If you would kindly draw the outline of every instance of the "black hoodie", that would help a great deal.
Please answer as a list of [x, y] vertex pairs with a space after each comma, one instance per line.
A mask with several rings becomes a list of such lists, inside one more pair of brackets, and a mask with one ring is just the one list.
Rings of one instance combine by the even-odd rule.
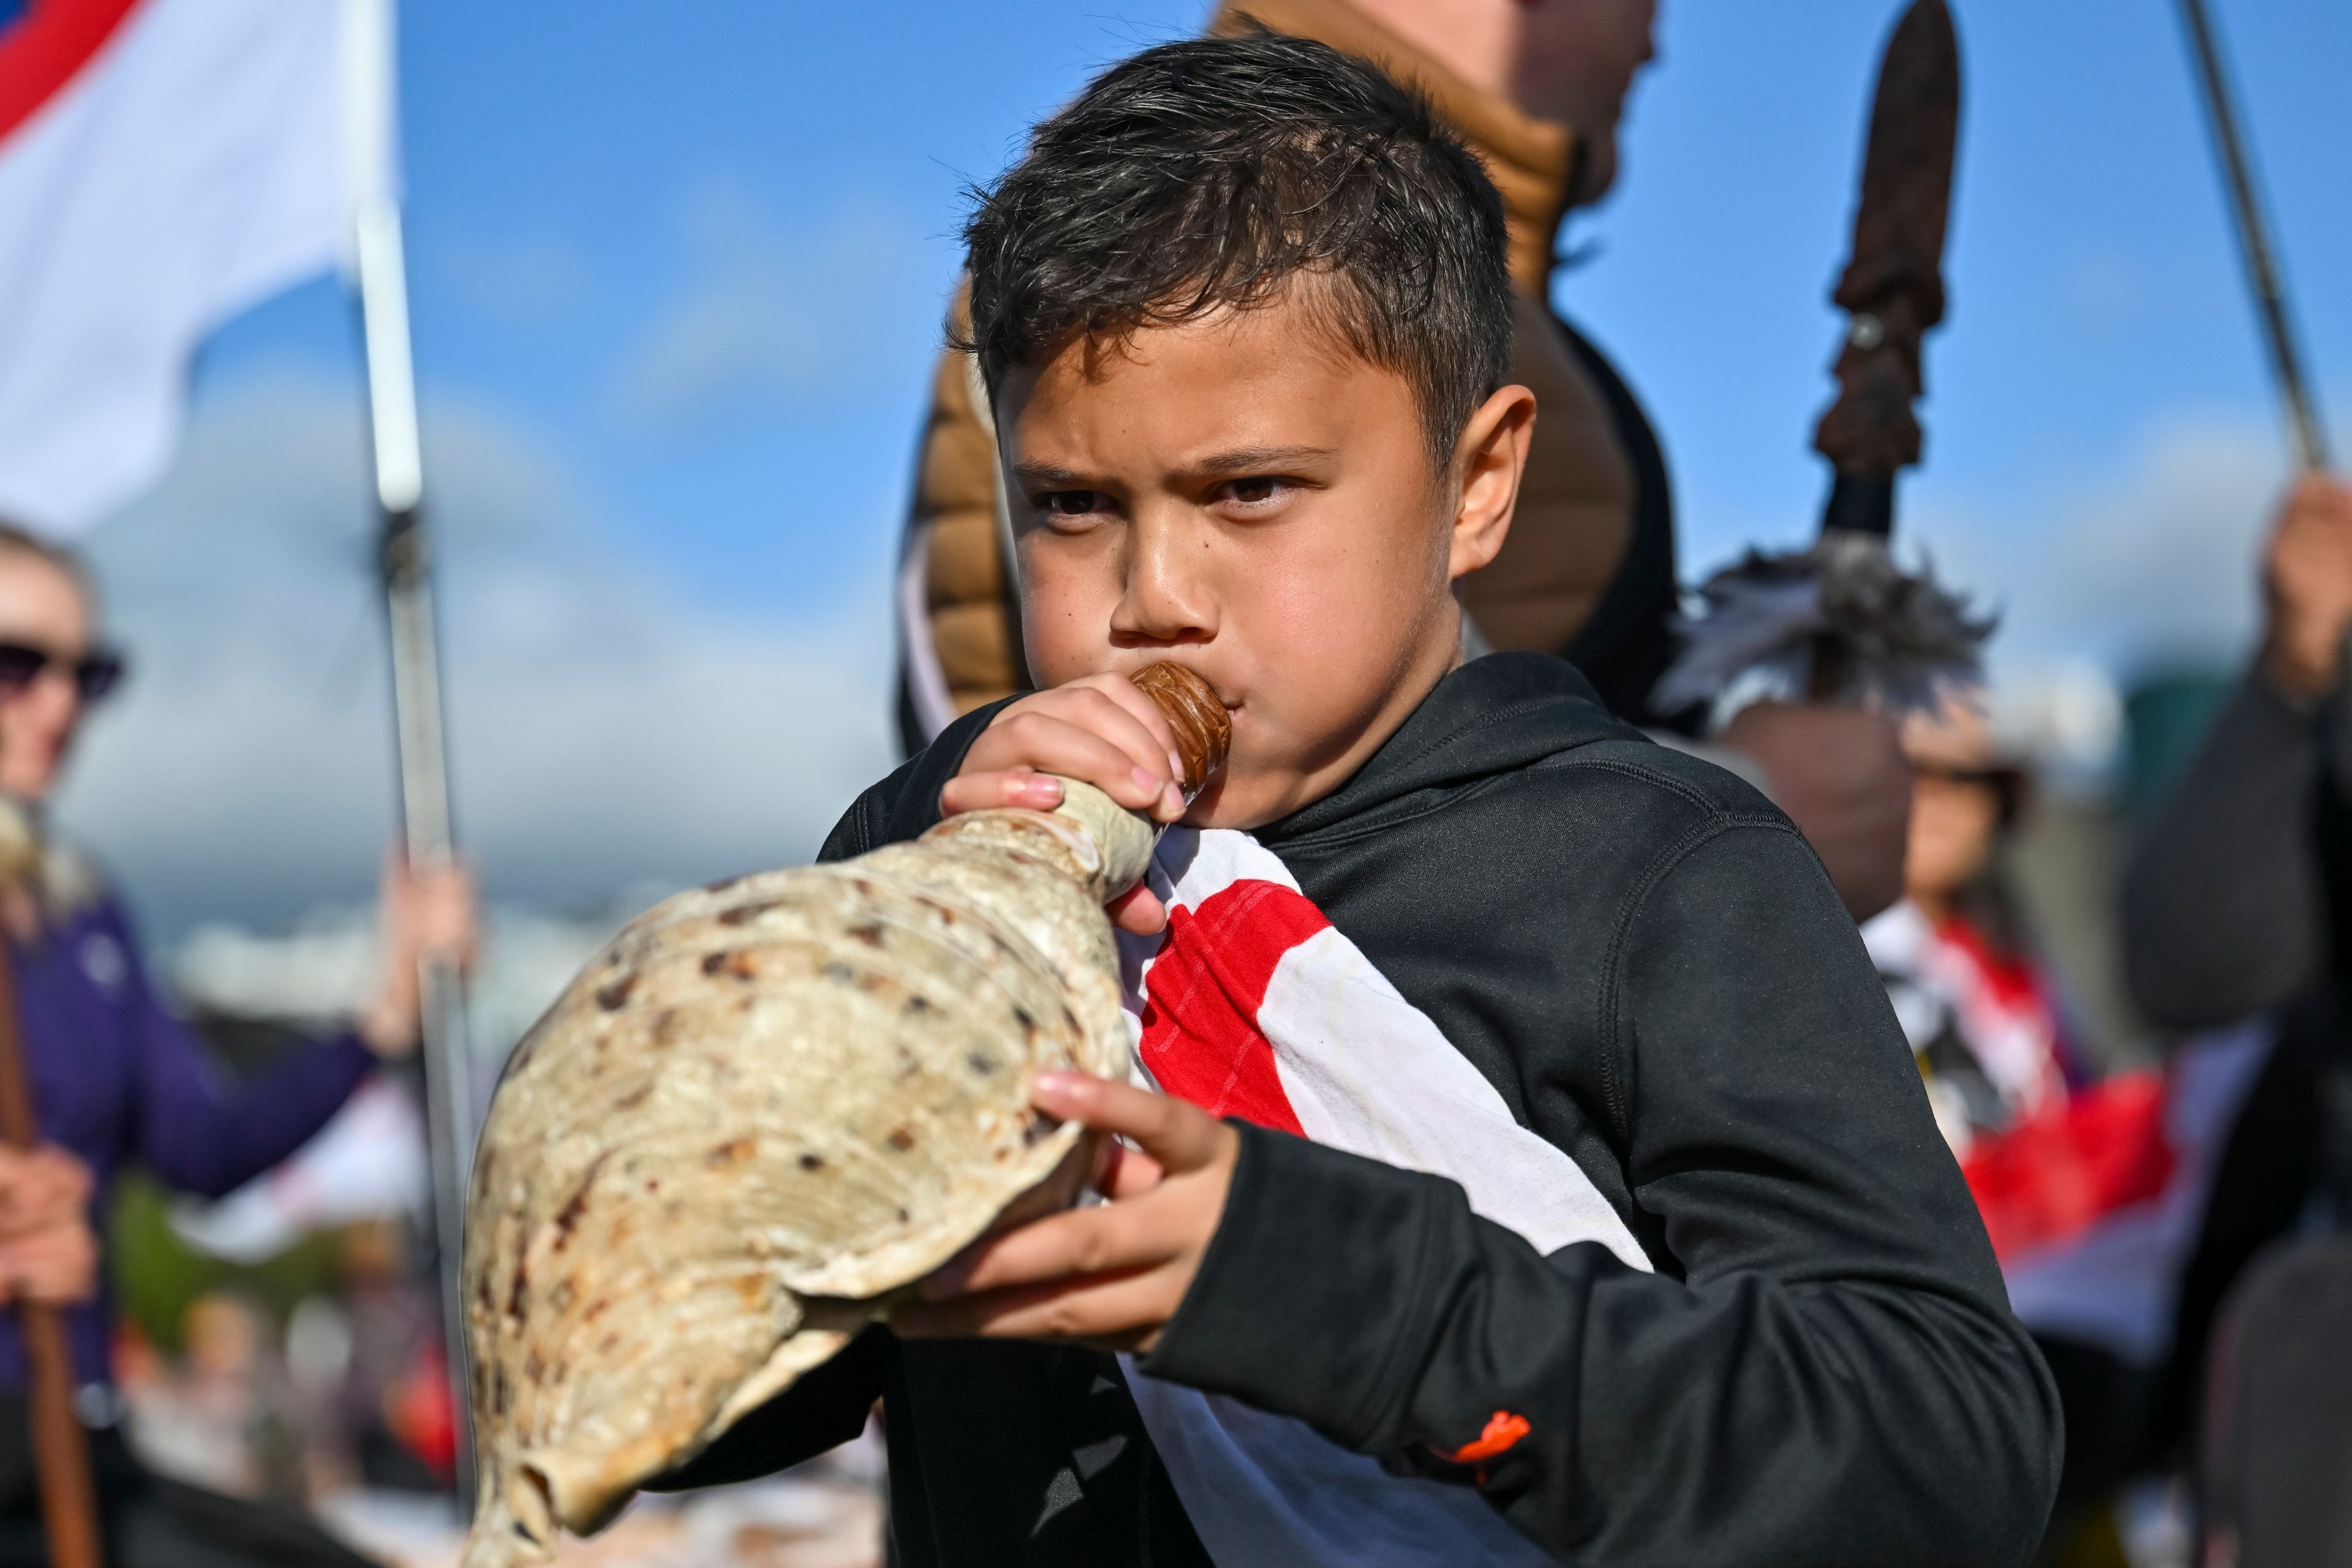
[[[1864, 949], [1817, 860], [1790, 822], [1745, 784], [1612, 720], [1571, 667], [1541, 654], [1496, 654], [1457, 669], [1341, 789], [1257, 833], [1308, 898], [1490, 1083], [1519, 1122], [1570, 1156], [1620, 1214], [1654, 1268], [1643, 1273], [1590, 1242], [1542, 1256], [1516, 1232], [1474, 1215], [1460, 1186], [1246, 1124], [1226, 1211], [1198, 1276], [1142, 1371], [1297, 1419], [1391, 1468], [1467, 1486], [1562, 1563], [1674, 1566], [2017, 1564], [2036, 1544], [2058, 1471], [2059, 1415], [2045, 1370], [2009, 1311], [1993, 1257]], [[895, 1340], [878, 1330], [733, 1431], [666, 1487], [708, 1484], [776, 1469], [855, 1435], [877, 1395], [887, 1408], [894, 1560], [906, 1566], [1206, 1563], [1113, 1357], [1073, 1347]], [[856, 803], [824, 846], [828, 860], [913, 837], [936, 821], [938, 795], [994, 710], [979, 710]], [[1503, 1410], [1525, 1418], [1526, 1437], [1479, 1464], [1445, 1461]]]

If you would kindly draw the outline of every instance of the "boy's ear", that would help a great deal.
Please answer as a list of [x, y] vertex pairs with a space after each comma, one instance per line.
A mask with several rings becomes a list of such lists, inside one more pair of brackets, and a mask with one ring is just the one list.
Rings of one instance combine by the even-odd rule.
[[1458, 478], [1458, 496], [1452, 533], [1449, 577], [1455, 580], [1493, 562], [1508, 533], [1538, 409], [1534, 394], [1525, 385], [1510, 384], [1498, 389], [1470, 416], [1457, 445], [1454, 469]]

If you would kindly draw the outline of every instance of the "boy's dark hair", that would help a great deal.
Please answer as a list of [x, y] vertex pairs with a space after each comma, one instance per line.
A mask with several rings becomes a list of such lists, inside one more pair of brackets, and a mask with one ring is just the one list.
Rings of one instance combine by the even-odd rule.
[[992, 392], [1009, 369], [1039, 363], [1074, 336], [1118, 342], [1137, 330], [1272, 302], [1297, 283], [1341, 343], [1365, 360], [1402, 374], [1418, 395], [1435, 466], [1444, 471], [1467, 417], [1507, 377], [1513, 329], [1501, 202], [1477, 159], [1418, 96], [1367, 64], [1314, 41], [1265, 34], [1163, 44], [1113, 67], [1033, 133], [1026, 156], [983, 195], [965, 230], [971, 275], [970, 342]]

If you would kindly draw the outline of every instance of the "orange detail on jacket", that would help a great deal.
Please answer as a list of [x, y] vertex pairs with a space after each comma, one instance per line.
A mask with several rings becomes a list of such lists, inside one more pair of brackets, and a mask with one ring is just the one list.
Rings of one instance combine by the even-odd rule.
[[1498, 1408], [1491, 1416], [1476, 1439], [1449, 1453], [1442, 1453], [1440, 1457], [1454, 1464], [1472, 1464], [1496, 1458], [1517, 1445], [1530, 1430], [1530, 1425], [1525, 1417]]

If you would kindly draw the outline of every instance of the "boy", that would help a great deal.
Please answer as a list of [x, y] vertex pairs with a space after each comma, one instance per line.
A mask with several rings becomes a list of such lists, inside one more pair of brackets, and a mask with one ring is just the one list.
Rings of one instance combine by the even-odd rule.
[[[977, 1246], [851, 1351], [751, 1417], [669, 1485], [702, 1484], [782, 1466], [854, 1434], [877, 1394], [887, 1412], [894, 1560], [902, 1564], [2017, 1563], [2035, 1543], [2055, 1473], [2055, 1408], [1851, 921], [1790, 823], [1735, 780], [1610, 720], [1569, 665], [1528, 653], [1464, 662], [1453, 581], [1492, 558], [1507, 531], [1535, 408], [1526, 388], [1502, 384], [1512, 331], [1498, 201], [1474, 159], [1402, 89], [1319, 44], [1257, 37], [1165, 45], [1112, 69], [1038, 132], [971, 221], [972, 345], [997, 415], [1036, 695], [972, 713], [850, 809], [824, 852], [844, 857], [919, 833], [946, 811], [1056, 803], [1062, 773], [1171, 821], [1149, 884], [1118, 903], [1143, 1070], [1164, 1093], [1062, 1075], [1040, 1080], [1036, 1103], [1130, 1141], [1100, 1184], [1110, 1202], [1042, 1220]], [[1187, 663], [1234, 711], [1232, 761], [1189, 809], [1174, 792], [1167, 728], [1123, 676], [1161, 658]]]

